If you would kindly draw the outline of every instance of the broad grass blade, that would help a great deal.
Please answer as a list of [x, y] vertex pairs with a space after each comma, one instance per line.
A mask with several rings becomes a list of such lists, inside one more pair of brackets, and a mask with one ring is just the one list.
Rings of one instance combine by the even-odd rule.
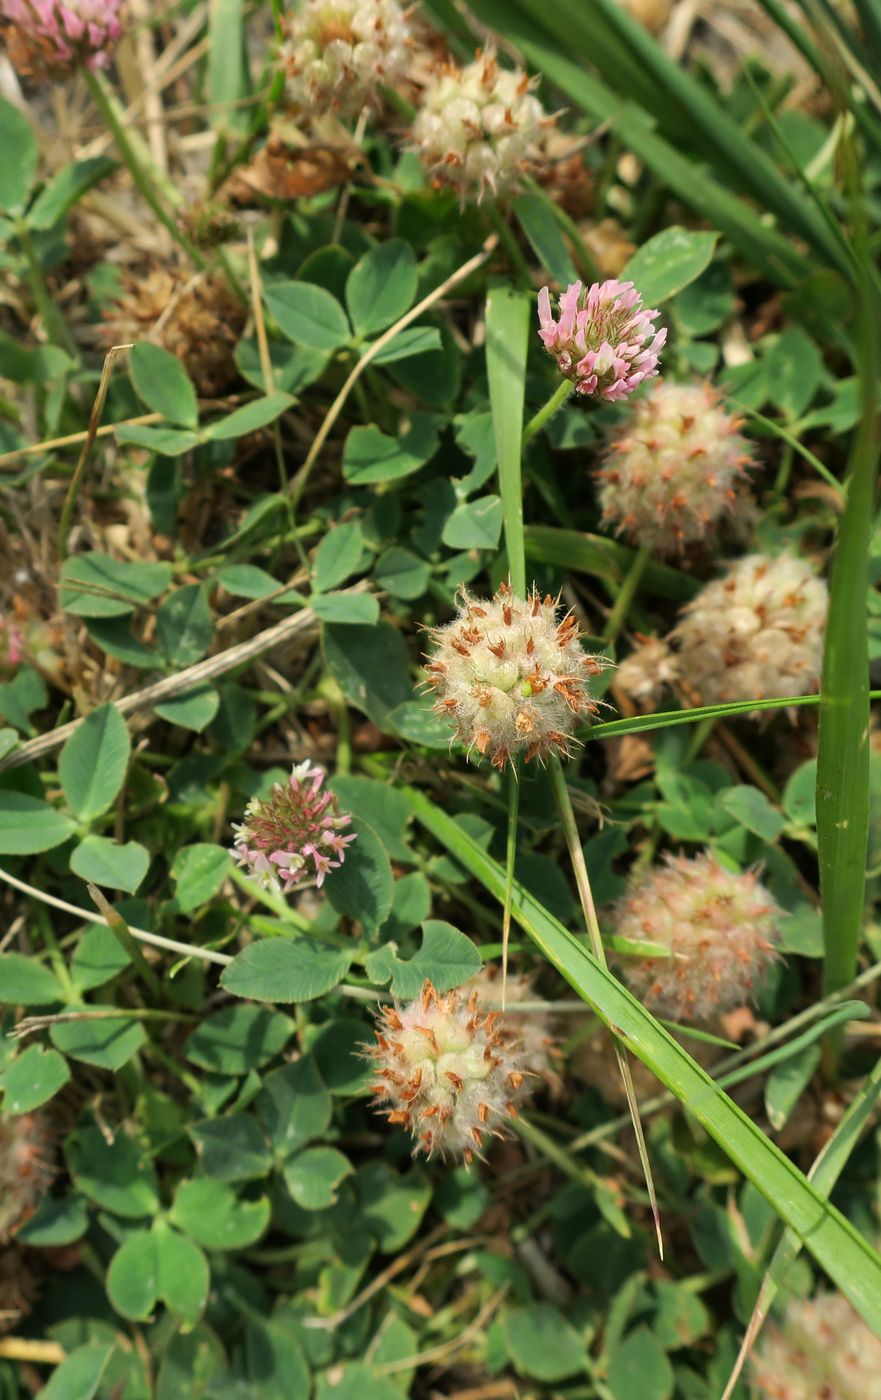
[[512, 587], [517, 596], [524, 597], [527, 590], [525, 558], [521, 467], [521, 455], [530, 300], [526, 295], [506, 287], [494, 287], [489, 293], [486, 304], [486, 359], [501, 499], [503, 507], [504, 532]]
[[[816, 1190], [827, 1197], [831, 1194], [870, 1117], [881, 1090], [881, 1057], [814, 1163], [808, 1175]], [[734, 1367], [721, 1400], [729, 1400], [739, 1378], [748, 1355], [755, 1343], [775, 1299], [785, 1280], [785, 1275], [802, 1248], [802, 1242], [792, 1230], [785, 1229], [774, 1251], [754, 1308]]]
[[[879, 451], [877, 392], [879, 363], [875, 306], [867, 290], [859, 314], [861, 418], [854, 439], [845, 486], [846, 498], [831, 574], [829, 615], [821, 687], [817, 781], [817, 829], [824, 939], [824, 990], [826, 995], [850, 983], [855, 972], [864, 905], [869, 816], [869, 688], [867, 612], [868, 568]], [[834, 1063], [840, 1046], [830, 1041], [827, 1057]]]

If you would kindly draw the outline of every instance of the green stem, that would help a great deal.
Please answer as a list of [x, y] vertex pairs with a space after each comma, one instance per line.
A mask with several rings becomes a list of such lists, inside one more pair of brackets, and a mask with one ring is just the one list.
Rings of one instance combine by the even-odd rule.
[[[832, 567], [829, 616], [821, 688], [817, 781], [817, 829], [824, 939], [823, 992], [828, 995], [852, 980], [856, 967], [864, 905], [869, 813], [869, 724], [867, 619], [865, 603], [878, 455], [876, 395], [877, 357], [868, 344], [861, 375], [863, 410], [853, 449], [847, 480], [847, 499]], [[840, 1030], [826, 1045], [826, 1073], [835, 1074], [842, 1044]], [[870, 306], [864, 307], [863, 320], [875, 315]], [[874, 341], [874, 332], [864, 331], [867, 343]]]
[[72, 979], [55, 935], [51, 919], [45, 907], [39, 904], [38, 909], [38, 921], [40, 925], [42, 935], [48, 951], [53, 970], [61, 986], [64, 997], [67, 1002], [75, 1002], [78, 996], [76, 988]]
[[337, 740], [335, 770], [337, 774], [344, 776], [351, 772], [352, 755], [351, 728], [348, 705], [344, 695], [337, 682], [331, 677], [327, 675], [317, 691], [327, 702], [331, 716], [336, 728]]
[[43, 269], [38, 257], [26, 222], [22, 219], [16, 223], [15, 234], [27, 262], [27, 277], [34, 303], [42, 321], [47, 337], [62, 344], [64, 349], [74, 358], [78, 358], [78, 350], [65, 318], [53, 300], [46, 286]]
[[511, 262], [528, 286], [532, 286], [533, 282], [532, 273], [521, 249], [507, 221], [501, 211], [496, 201], [492, 200], [485, 206], [488, 217], [500, 240]]
[[224, 247], [220, 246], [214, 250], [214, 255], [222, 268], [225, 276], [231, 289], [234, 293], [245, 306], [250, 306], [250, 300], [243, 284], [234, 267], [227, 251]]
[[122, 123], [101, 77], [87, 68], [82, 68], [82, 72], [93, 100], [113, 137], [118, 150], [129, 171], [136, 186], [156, 217], [176, 243], [200, 270], [207, 266], [206, 260], [178, 225], [161, 200], [147, 171]]
[[[553, 793], [568, 849], [593, 954], [600, 966], [606, 969], [607, 963], [597, 913], [571, 799], [559, 757], [555, 754], [550, 756], [548, 768]], [[624, 1087], [654, 1220], [660, 1256], [663, 1260], [663, 1243], [656, 1192], [629, 1063], [624, 1050], [614, 1038], [613, 1044]]]
[[[790, 451], [799, 454], [831, 488], [840, 493], [843, 486], [838, 478], [807, 448], [803, 445], [794, 431], [782, 424], [770, 418], [731, 396], [726, 401], [739, 412], [765, 427], [768, 431], [782, 440]], [[784, 457], [774, 488], [775, 494], [782, 495], [785, 489], [792, 466], [791, 458]]]
[[569, 380], [563, 379], [543, 407], [529, 421], [523, 431], [523, 447], [545, 426], [549, 420], [566, 402], [573, 390], [573, 386]]
[[409, 102], [394, 88], [381, 85], [380, 92], [383, 99], [407, 124], [411, 126], [419, 109]]
[[610, 644], [615, 642], [621, 629], [625, 622], [630, 608], [651, 555], [647, 546], [640, 546], [633, 558], [614, 605], [608, 617], [602, 636], [603, 641]]
[[73, 518], [73, 512], [97, 433], [115, 361], [120, 355], [127, 353], [128, 347], [115, 346], [108, 350], [105, 356], [98, 388], [90, 414], [88, 429], [61, 511], [58, 532], [58, 550], [60, 559], [64, 561], [67, 555], [67, 542]]
[[602, 967], [607, 967], [606, 958], [597, 914], [571, 799], [560, 760], [555, 754], [550, 756], [548, 768], [551, 785], [569, 854], [593, 955]]
[[[820, 691], [817, 784], [817, 834], [824, 944], [823, 992], [828, 995], [851, 981], [856, 969], [865, 901], [870, 806], [869, 669], [866, 599], [869, 582], [869, 561], [879, 460], [879, 422], [877, 387], [881, 365], [874, 263], [868, 243], [867, 211], [861, 181], [861, 167], [854, 141], [848, 138], [841, 145], [844, 186], [848, 196], [856, 278], [854, 293], [856, 364], [859, 377], [860, 418], [851, 447], [844, 489], [845, 504], [830, 572], [830, 599]], [[836, 1077], [843, 1044], [843, 1028], [838, 1028], [823, 1044], [826, 1077]]]
[[585, 1164], [577, 1161], [569, 1152], [535, 1124], [533, 1120], [517, 1116], [511, 1124], [520, 1137], [531, 1145], [547, 1160], [553, 1163], [562, 1173], [586, 1188], [592, 1194], [601, 1181], [599, 1175]]
[[520, 790], [517, 770], [513, 765], [509, 774], [508, 817], [506, 848], [505, 886], [504, 891], [502, 933], [502, 1010], [505, 1011], [508, 958], [508, 949], [512, 909], [517, 839]]

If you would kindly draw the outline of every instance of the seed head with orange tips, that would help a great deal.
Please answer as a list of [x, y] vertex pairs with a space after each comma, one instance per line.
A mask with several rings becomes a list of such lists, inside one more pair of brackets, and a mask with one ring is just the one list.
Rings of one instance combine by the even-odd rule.
[[694, 857], [667, 855], [665, 862], [634, 883], [617, 906], [614, 933], [633, 942], [648, 941], [668, 946], [670, 958], [629, 956], [620, 960], [623, 974], [632, 991], [653, 1014], [685, 1022], [711, 1022], [715, 1016], [752, 1000], [759, 979], [775, 959], [782, 911], [753, 870], [734, 872], [724, 866], [708, 850]]
[[454, 738], [489, 759], [501, 771], [518, 756], [543, 761], [552, 751], [567, 757], [575, 725], [589, 721], [599, 708], [588, 692], [588, 681], [602, 670], [605, 660], [583, 651], [576, 621], [570, 612], [560, 620], [557, 602], [549, 594], [543, 598], [535, 588], [525, 600], [514, 594], [508, 584], [503, 584], [491, 600], [475, 599], [462, 590], [456, 619], [430, 633], [436, 649], [424, 669], [435, 694], [435, 711], [455, 726]]
[[828, 587], [807, 561], [787, 552], [775, 557], [762, 554], [750, 554], [729, 565], [724, 577], [710, 581], [683, 609], [681, 619], [669, 637], [677, 648], [676, 664], [679, 675], [688, 681], [704, 704], [805, 694], [819, 687], [828, 609]]
[[465, 985], [464, 991], [475, 991], [485, 1008], [504, 1008], [498, 1023], [501, 1033], [515, 1044], [522, 1068], [527, 1076], [512, 1097], [515, 1104], [530, 1096], [543, 1082], [555, 1095], [561, 1091], [562, 1083], [556, 1065], [561, 1053], [554, 1037], [554, 1017], [551, 1009], [533, 1009], [529, 1004], [541, 999], [531, 976], [525, 972], [509, 972], [503, 983], [502, 966], [485, 962], [480, 972]]
[[279, 51], [289, 102], [298, 113], [313, 119], [332, 111], [342, 117], [356, 116], [365, 104], [377, 105], [381, 86], [392, 86], [405, 76], [410, 61], [411, 33], [408, 11], [395, 0], [308, 0], [284, 18], [286, 37]]
[[533, 84], [524, 70], [501, 67], [492, 48], [487, 48], [470, 64], [461, 69], [449, 64], [440, 70], [425, 91], [413, 127], [413, 140], [421, 160], [436, 184], [450, 186], [459, 194], [461, 203], [512, 192], [539, 155], [545, 131], [554, 123], [532, 91]]
[[725, 514], [735, 511], [743, 489], [751, 459], [749, 445], [740, 433], [740, 421], [723, 406], [717, 393], [708, 383], [680, 384], [665, 381], [656, 383], [647, 394], [634, 402], [629, 418], [610, 446], [600, 475], [603, 519], [633, 543], [667, 556], [682, 551], [687, 544], [712, 538]]
[[379, 1078], [373, 1089], [379, 1104], [388, 1105], [387, 1120], [408, 1130], [415, 1140], [414, 1152], [470, 1161], [481, 1154], [487, 1136], [504, 1137], [504, 1118], [516, 1115], [515, 1100], [521, 1103], [527, 1076], [522, 1064], [518, 1040], [496, 1012], [483, 1013], [476, 990], [465, 999], [457, 990], [441, 996], [427, 980], [419, 997], [406, 1005], [384, 1006], [380, 1012], [375, 1044], [365, 1047]]

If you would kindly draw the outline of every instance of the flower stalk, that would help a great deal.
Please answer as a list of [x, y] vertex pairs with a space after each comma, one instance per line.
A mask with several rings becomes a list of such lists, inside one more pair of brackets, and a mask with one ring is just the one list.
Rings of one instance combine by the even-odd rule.
[[573, 385], [565, 378], [557, 387], [546, 402], [527, 423], [523, 431], [523, 442], [524, 446], [543, 429], [546, 424], [555, 413], [564, 406], [573, 391]]
[[[607, 962], [597, 913], [573, 807], [560, 760], [555, 754], [550, 756], [548, 768], [552, 789], [568, 850], [593, 955], [602, 968], [607, 968]], [[660, 1256], [663, 1260], [664, 1251], [659, 1209], [647, 1147], [640, 1117], [630, 1068], [625, 1051], [614, 1038], [613, 1044], [627, 1099], [641, 1163], [650, 1200]]]

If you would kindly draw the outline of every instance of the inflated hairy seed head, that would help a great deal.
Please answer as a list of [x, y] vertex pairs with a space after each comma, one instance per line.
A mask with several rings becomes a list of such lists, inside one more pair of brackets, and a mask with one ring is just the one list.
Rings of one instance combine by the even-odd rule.
[[374, 1092], [390, 1123], [404, 1127], [414, 1138], [414, 1153], [472, 1160], [475, 1155], [482, 1156], [487, 1137], [503, 1137], [505, 1117], [514, 1116], [530, 1072], [524, 1067], [519, 1039], [497, 1012], [483, 1012], [477, 990], [464, 997], [458, 990], [439, 995], [427, 980], [419, 997], [406, 1005], [384, 1006], [379, 1015], [375, 1044], [365, 1047], [377, 1075]]
[[528, 598], [520, 598], [504, 583], [492, 599], [475, 599], [463, 590], [456, 619], [430, 632], [435, 648], [424, 669], [435, 694], [435, 711], [453, 726], [454, 738], [501, 770], [516, 758], [545, 760], [551, 752], [568, 756], [575, 727], [590, 720], [599, 708], [588, 692], [588, 681], [602, 670], [606, 660], [583, 651], [576, 622], [571, 612], [560, 618], [556, 600], [533, 589]]

